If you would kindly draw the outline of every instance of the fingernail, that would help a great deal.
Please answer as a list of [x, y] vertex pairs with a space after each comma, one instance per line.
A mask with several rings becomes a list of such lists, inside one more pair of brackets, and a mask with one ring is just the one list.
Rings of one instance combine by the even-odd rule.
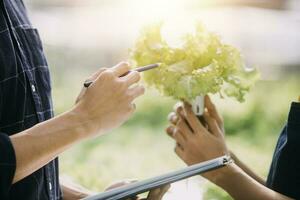
[[182, 108], [180, 105], [177, 109], [177, 112], [179, 112], [183, 109]]
[[172, 134], [173, 133], [174, 136], [178, 131], [179, 130], [175, 127], [173, 130]]
[[171, 114], [170, 112], [167, 118], [170, 122], [171, 121], [174, 115], [173, 112]]
[[175, 122], [177, 117], [175, 116], [177, 115], [173, 115], [171, 119], [172, 122]]
[[171, 127], [173, 126], [169, 127], [165, 130], [169, 133], [173, 133], [173, 127]]

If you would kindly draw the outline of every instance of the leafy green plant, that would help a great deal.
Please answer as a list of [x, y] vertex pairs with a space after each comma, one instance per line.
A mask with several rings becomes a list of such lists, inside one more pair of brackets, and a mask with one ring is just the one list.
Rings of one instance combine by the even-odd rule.
[[247, 70], [243, 62], [240, 52], [234, 47], [230, 45], [222, 43], [219, 36], [206, 30], [205, 27], [200, 24], [197, 25], [194, 33], [190, 33], [182, 36], [182, 43], [181, 47], [171, 47], [161, 35], [162, 24], [155, 24], [144, 28], [131, 51], [131, 59], [135, 65], [144, 65], [152, 63], [161, 63], [160, 67], [144, 74], [144, 79], [147, 84], [157, 89], [166, 96], [171, 96], [176, 99], [193, 100], [196, 96], [211, 93], [219, 93], [223, 96], [235, 97], [238, 101], [244, 101], [244, 96], [258, 77], [257, 70]]

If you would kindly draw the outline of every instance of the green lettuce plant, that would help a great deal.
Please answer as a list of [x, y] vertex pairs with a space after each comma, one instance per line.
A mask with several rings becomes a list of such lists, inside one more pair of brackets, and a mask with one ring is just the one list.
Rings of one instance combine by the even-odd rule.
[[212, 94], [218, 93], [222, 96], [234, 97], [241, 102], [245, 100], [245, 95], [250, 89], [253, 84], [258, 78], [258, 74], [256, 70], [252, 69], [250, 70], [245, 67], [242, 57], [238, 49], [221, 41], [219, 36], [207, 30], [201, 23], [197, 24], [194, 32], [183, 35], [181, 39], [182, 46], [178, 47], [173, 47], [167, 43], [166, 39], [162, 37], [161, 30], [163, 24], [153, 24], [143, 29], [134, 46], [130, 51], [130, 57], [134, 66], [140, 66], [155, 63], [161, 63], [160, 67], [149, 71], [143, 74], [144, 80], [146, 84], [159, 90], [164, 95], [173, 97], [181, 100], [192, 101], [195, 97], [211, 93]]

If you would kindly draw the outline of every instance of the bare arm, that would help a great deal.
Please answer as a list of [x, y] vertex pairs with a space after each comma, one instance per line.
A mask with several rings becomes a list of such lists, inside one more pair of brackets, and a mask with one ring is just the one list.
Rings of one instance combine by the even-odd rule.
[[87, 89], [83, 89], [76, 104], [73, 109], [61, 115], [37, 125], [20, 133], [11, 136], [12, 143], [15, 150], [17, 166], [13, 182], [14, 183], [29, 175], [46, 164], [72, 145], [86, 138], [102, 134], [113, 128], [117, 127], [127, 120], [133, 112], [135, 107], [132, 102], [136, 98], [144, 93], [144, 88], [140, 86], [130, 87], [133, 84], [139, 81], [140, 77], [138, 72], [132, 72], [123, 77], [119, 78], [130, 69], [127, 63], [121, 63], [108, 70], [101, 70], [89, 78], [95, 82]]
[[[218, 172], [218, 178], [214, 180], [214, 183], [222, 188], [230, 194], [234, 199], [239, 200], [251, 200], [255, 199], [272, 200], [276, 199], [277, 200], [291, 200], [291, 198], [278, 193], [272, 190], [261, 184], [255, 180], [242, 170], [241, 168], [234, 164], [223, 169]], [[215, 178], [211, 178], [212, 181]]]
[[261, 184], [264, 185], [266, 184], [266, 182], [263, 178], [258, 175], [244, 163], [243, 163], [231, 150], [230, 155], [236, 164], [238, 166], [247, 174], [255, 180]]
[[11, 136], [12, 143], [15, 150], [17, 166], [13, 182], [14, 183], [27, 176], [46, 164], [53, 159], [70, 146], [80, 140], [86, 137], [85, 133], [85, 129], [82, 125], [74, 112], [71, 111], [66, 113], [45, 122], [39, 124], [30, 129], [24, 131], [18, 134]]
[[60, 179], [60, 183], [63, 195], [63, 200], [70, 200], [81, 199], [89, 196], [94, 194], [96, 194], [79, 185], [65, 179]]

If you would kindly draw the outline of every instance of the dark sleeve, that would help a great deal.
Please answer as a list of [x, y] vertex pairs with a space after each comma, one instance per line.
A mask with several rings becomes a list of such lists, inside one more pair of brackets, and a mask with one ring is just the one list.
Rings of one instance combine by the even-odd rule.
[[282, 133], [280, 137], [274, 154], [270, 172], [268, 178], [267, 185], [272, 189], [278, 192], [294, 199], [300, 199], [300, 136], [300, 103], [293, 102], [291, 106], [290, 112], [288, 118], [287, 124]]
[[8, 194], [12, 183], [16, 168], [16, 159], [15, 152], [10, 139], [8, 135], [5, 134], [0, 132], [0, 199], [8, 199]]

